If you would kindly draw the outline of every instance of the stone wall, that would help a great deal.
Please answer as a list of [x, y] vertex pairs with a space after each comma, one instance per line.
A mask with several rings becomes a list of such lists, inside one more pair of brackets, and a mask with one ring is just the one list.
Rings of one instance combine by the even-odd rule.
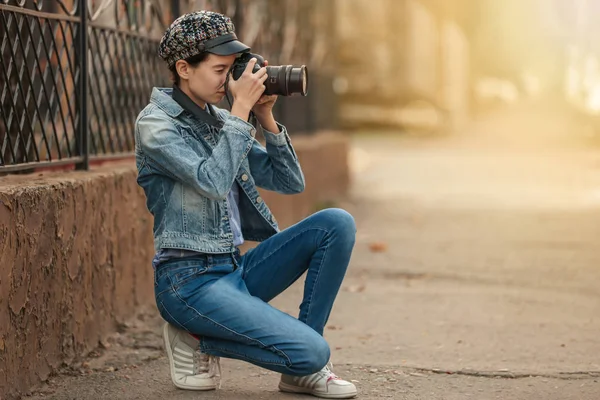
[[[128, 161], [103, 165], [87, 172], [76, 171], [0, 177], [0, 399], [13, 398], [42, 382], [60, 366], [70, 364], [93, 350], [105, 336], [115, 331], [118, 325], [134, 315], [139, 307], [154, 306], [151, 261], [153, 255], [151, 215], [146, 211], [144, 194], [135, 182], [136, 172], [133, 162]], [[305, 172], [307, 183], [306, 192], [293, 196], [262, 193], [283, 227], [290, 225], [323, 205], [345, 195], [349, 182], [347, 163], [348, 139], [338, 134], [325, 133], [293, 139]]]

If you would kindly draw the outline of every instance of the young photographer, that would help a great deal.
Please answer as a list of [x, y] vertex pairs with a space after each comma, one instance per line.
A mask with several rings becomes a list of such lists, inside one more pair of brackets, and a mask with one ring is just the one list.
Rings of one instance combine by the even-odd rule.
[[[352, 215], [340, 209], [323, 210], [282, 231], [258, 192], [257, 187], [285, 194], [300, 193], [304, 188], [304, 176], [285, 127], [275, 121], [272, 111], [277, 95], [265, 95], [265, 82], [269, 76], [266, 67], [256, 67], [256, 57], [242, 65], [239, 56], [251, 50], [236, 38], [231, 19], [215, 12], [201, 11], [185, 15], [174, 21], [160, 42], [159, 54], [167, 63], [174, 80], [173, 88], [154, 88], [148, 106], [138, 115], [135, 130], [138, 183], [145, 191], [148, 208], [154, 217], [154, 236], [156, 255], [153, 261], [156, 303], [161, 316], [167, 321], [163, 331], [172, 380], [178, 388], [193, 390], [211, 390], [220, 386], [220, 357], [239, 359], [282, 374], [279, 386], [281, 391], [306, 393], [325, 398], [352, 398], [358, 393], [352, 383], [339, 379], [331, 370], [329, 346], [323, 337], [323, 331], [346, 271], [354, 244], [356, 229]], [[267, 303], [307, 272], [298, 320]], [[251, 112], [255, 115], [266, 140], [265, 148], [255, 139], [256, 129], [248, 121]], [[224, 98], [227, 89], [233, 97], [231, 112], [212, 106]], [[246, 240], [262, 242], [242, 256], [238, 248]], [[238, 79], [229, 78], [232, 67], [241, 69]]]

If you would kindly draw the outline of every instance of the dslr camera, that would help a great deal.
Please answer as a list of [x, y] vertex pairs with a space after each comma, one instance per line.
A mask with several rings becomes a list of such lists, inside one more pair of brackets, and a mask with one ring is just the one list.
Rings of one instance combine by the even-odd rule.
[[[294, 67], [292, 65], [270, 66], [266, 67], [268, 77], [264, 84], [266, 88], [264, 95], [276, 95], [289, 96], [295, 93], [299, 93], [303, 96], [307, 96], [308, 86], [308, 75], [306, 66]], [[257, 54], [246, 52], [236, 59], [231, 69], [231, 76], [235, 81], [242, 75], [249, 61], [253, 58], [257, 58], [257, 63], [255, 64], [252, 72], [255, 73], [264, 66], [264, 58]]]

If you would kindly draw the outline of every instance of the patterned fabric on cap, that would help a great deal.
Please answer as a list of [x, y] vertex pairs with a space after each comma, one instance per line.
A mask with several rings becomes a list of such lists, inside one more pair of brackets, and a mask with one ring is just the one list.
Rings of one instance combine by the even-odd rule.
[[185, 14], [176, 19], [167, 30], [163, 36], [160, 43], [158, 52], [160, 57], [167, 62], [168, 66], [171, 67], [179, 60], [188, 58], [200, 54], [204, 49], [203, 44], [207, 41], [229, 33], [234, 33], [235, 29], [230, 17], [214, 12], [205, 10], [191, 13]]

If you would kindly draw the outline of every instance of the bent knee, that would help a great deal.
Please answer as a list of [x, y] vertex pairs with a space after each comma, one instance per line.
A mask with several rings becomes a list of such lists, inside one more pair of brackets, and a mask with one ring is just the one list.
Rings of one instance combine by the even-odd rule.
[[328, 230], [332, 230], [338, 233], [354, 236], [356, 232], [356, 225], [354, 217], [351, 214], [344, 210], [339, 208], [330, 208], [317, 212], [314, 216], [315, 218], [319, 218]]
[[324, 338], [317, 334], [318, 338], [312, 338], [304, 343], [303, 348], [293, 360], [289, 367], [290, 375], [303, 376], [309, 375], [319, 371], [330, 361], [330, 347]]

